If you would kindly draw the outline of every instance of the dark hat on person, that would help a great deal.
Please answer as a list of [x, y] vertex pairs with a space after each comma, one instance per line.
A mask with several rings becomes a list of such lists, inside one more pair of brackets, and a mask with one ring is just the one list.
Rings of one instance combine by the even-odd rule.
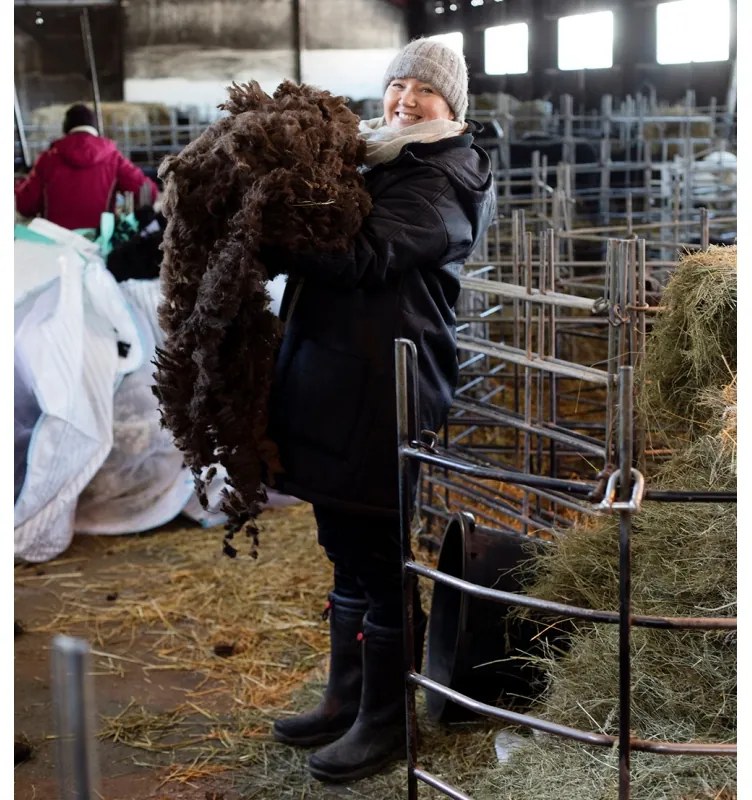
[[465, 116], [468, 106], [468, 75], [466, 63], [463, 56], [440, 41], [424, 38], [420, 38], [410, 42], [397, 53], [387, 68], [383, 80], [383, 92], [394, 78], [412, 78], [431, 84], [444, 98], [452, 110], [458, 122], [464, 122]]
[[85, 105], [80, 103], [70, 106], [66, 111], [63, 123], [63, 133], [66, 134], [73, 128], [81, 126], [90, 126], [98, 130], [98, 126], [96, 117], [93, 111]]

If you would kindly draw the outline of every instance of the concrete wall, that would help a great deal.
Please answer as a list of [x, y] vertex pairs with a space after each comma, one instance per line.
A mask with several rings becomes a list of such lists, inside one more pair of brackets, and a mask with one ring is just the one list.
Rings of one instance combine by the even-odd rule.
[[[127, 44], [130, 49], [156, 45], [191, 43], [211, 47], [250, 49], [277, 49], [292, 46], [292, 23], [293, 5], [291, 0], [130, 0], [125, 10], [127, 25]], [[310, 49], [346, 49], [399, 47], [407, 39], [403, 11], [381, 0], [303, 0], [301, 4], [304, 46]]]
[[[295, 78], [292, 0], [129, 0], [120, 7], [89, 9], [102, 100], [158, 101], [174, 105], [197, 105], [216, 115], [216, 105], [224, 99], [226, 86], [232, 81], [258, 80], [266, 91], [272, 91], [284, 78]], [[302, 11], [303, 55], [303, 80], [357, 99], [380, 94], [380, 75], [392, 54], [408, 39], [404, 12], [385, 0], [300, 0]], [[80, 9], [43, 9], [44, 25], [35, 23], [36, 8], [15, 8], [15, 80], [24, 114], [41, 105], [91, 99], [92, 93], [80, 31]]]
[[398, 49], [408, 41], [405, 12], [381, 0], [305, 0], [303, 18], [305, 48], [313, 50], [322, 49]]
[[[218, 113], [215, 106], [225, 98], [225, 87], [233, 81], [244, 82], [256, 80], [266, 92], [272, 92], [283, 79], [296, 79], [293, 43], [293, 0], [180, 0], [131, 0], [125, 10], [127, 25], [127, 43], [125, 67], [125, 97], [133, 101], [157, 101], [179, 106], [198, 106], [203, 117], [210, 118]], [[407, 41], [407, 26], [404, 12], [384, 0], [301, 0], [302, 81], [357, 100], [380, 96], [382, 73], [395, 51]]]
[[[91, 101], [94, 97], [81, 29], [81, 9], [72, 7], [67, 9], [41, 7], [41, 17], [36, 16], [38, 10], [33, 7], [16, 7], [14, 17], [14, 78], [24, 116], [39, 106], [57, 103], [70, 103], [80, 100]], [[123, 97], [124, 76], [121, 10], [116, 7], [91, 7], [89, 15], [101, 100], [120, 101]], [[39, 18], [43, 20], [42, 24], [36, 23]]]
[[276, 49], [292, 46], [291, 21], [291, 0], [130, 0], [125, 10], [126, 26], [126, 46], [130, 50], [148, 46], [190, 44], [202, 47], [214, 47], [252, 49]]

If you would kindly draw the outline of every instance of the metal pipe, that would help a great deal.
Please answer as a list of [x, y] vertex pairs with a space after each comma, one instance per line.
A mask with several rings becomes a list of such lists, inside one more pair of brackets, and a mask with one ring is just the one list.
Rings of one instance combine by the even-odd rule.
[[619, 513], [619, 721], [619, 800], [630, 800], [631, 710], [631, 658], [630, 653], [631, 631], [631, 548], [632, 510], [626, 505], [630, 495], [630, 481], [624, 477], [631, 474], [633, 461], [633, 370], [632, 366], [621, 366], [619, 372], [619, 467], [622, 477], [620, 492], [621, 509]]
[[293, 47], [294, 73], [295, 81], [299, 84], [303, 82], [302, 73], [302, 53], [304, 37], [303, 28], [303, 0], [292, 0], [292, 31]]
[[601, 385], [611, 385], [615, 380], [614, 376], [602, 370], [564, 361], [559, 359], [534, 357], [529, 359], [524, 351], [499, 343], [493, 343], [465, 335], [457, 335], [457, 349], [483, 353], [503, 359], [513, 363], [553, 372], [568, 377], [580, 379]]
[[[405, 566], [412, 559], [411, 540], [411, 508], [410, 475], [406, 447], [411, 438], [419, 436], [417, 406], [418, 402], [417, 347], [412, 340], [401, 338], [394, 341], [396, 384], [399, 502], [402, 568], [403, 614], [403, 645], [405, 675], [415, 670], [414, 615], [414, 598], [417, 585], [417, 575]], [[405, 682], [405, 701], [406, 719], [405, 723], [408, 767], [408, 800], [417, 800], [417, 780], [415, 774], [417, 759], [417, 722], [414, 684]], [[413, 415], [413, 432], [410, 431], [409, 391], [410, 385], [412, 389]], [[412, 358], [412, 370], [408, 371], [408, 362]]]
[[25, 132], [22, 114], [16, 85], [14, 81], [14, 117], [16, 125], [23, 163], [25, 171], [30, 171], [32, 164]]
[[60, 800], [94, 800], [101, 797], [98, 787], [98, 773], [95, 757], [95, 745], [91, 682], [89, 665], [90, 651], [89, 645], [84, 640], [58, 634], [52, 641], [52, 687], [57, 733], [58, 774], [60, 790]]
[[[489, 717], [502, 720], [591, 745], [611, 747], [617, 742], [616, 737], [606, 734], [599, 734], [563, 725], [529, 715], [504, 709], [471, 699], [422, 675], [414, 674], [408, 676], [408, 680], [426, 689], [437, 693], [468, 709]], [[651, 740], [632, 739], [631, 748], [638, 751], [678, 755], [687, 754], [696, 755], [737, 756], [737, 744], [724, 743], [720, 744], [694, 743], [674, 743]]]
[[[472, 596], [501, 603], [529, 608], [564, 618], [572, 618], [601, 623], [618, 624], [620, 620], [619, 612], [596, 609], [590, 609], [541, 599], [536, 597], [479, 586], [413, 561], [408, 561], [405, 566], [416, 574], [436, 582], [445, 584]], [[727, 630], [737, 630], [737, 617], [670, 617], [651, 615], [632, 615], [632, 622], [634, 626], [656, 629]]]
[[100, 133], [104, 133], [104, 129], [99, 87], [91, 29], [89, 17], [88, 8], [84, 7], [81, 13], [80, 22], [86, 58], [91, 77], [94, 105], [94, 109], [98, 127]]
[[473, 800], [469, 796], [451, 786], [425, 770], [420, 769], [416, 769], [415, 774], [420, 780], [438, 790], [445, 795], [456, 800]]

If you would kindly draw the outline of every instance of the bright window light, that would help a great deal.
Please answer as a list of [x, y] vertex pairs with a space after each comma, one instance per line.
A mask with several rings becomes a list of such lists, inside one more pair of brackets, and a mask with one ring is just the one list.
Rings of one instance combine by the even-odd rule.
[[678, 0], [659, 4], [656, 9], [657, 43], [656, 56], [658, 64], [669, 64], [728, 60], [730, 43], [730, 7], [729, 0]]
[[525, 22], [487, 28], [484, 32], [485, 70], [486, 74], [519, 74], [528, 72], [528, 26]]
[[459, 31], [453, 32], [433, 35], [425, 38], [433, 40], [439, 41], [451, 48], [461, 55], [463, 55], [463, 33]]
[[558, 67], [562, 70], [569, 70], [591, 68], [610, 68], [613, 64], [613, 14], [610, 10], [562, 17], [558, 21]]

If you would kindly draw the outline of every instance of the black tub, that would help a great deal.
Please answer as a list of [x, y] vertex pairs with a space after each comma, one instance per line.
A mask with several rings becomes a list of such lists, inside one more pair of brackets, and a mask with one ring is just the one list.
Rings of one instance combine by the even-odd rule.
[[[509, 617], [511, 606], [474, 597], [441, 583], [435, 583], [430, 613], [425, 674], [430, 678], [476, 700], [505, 707], [525, 705], [539, 691], [540, 673], [528, 660], [520, 657], [534, 652], [541, 644], [536, 638], [543, 626]], [[439, 571], [481, 586], [507, 591], [518, 591], [521, 587], [517, 568], [534, 555], [535, 542], [529, 538], [496, 531], [492, 532], [476, 531], [473, 516], [462, 511], [453, 515], [444, 533], [438, 564]], [[433, 721], [450, 722], [472, 719], [476, 714], [434, 692], [426, 691], [427, 713]]]

